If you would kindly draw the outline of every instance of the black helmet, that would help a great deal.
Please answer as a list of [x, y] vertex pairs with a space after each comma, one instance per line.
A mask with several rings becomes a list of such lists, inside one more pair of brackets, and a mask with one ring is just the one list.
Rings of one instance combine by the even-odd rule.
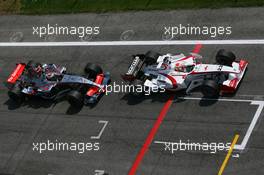
[[41, 63], [36, 63], [32, 61], [29, 61], [27, 65], [26, 64], [26, 68], [27, 70], [29, 75], [32, 76], [36, 76], [40, 75], [40, 74], [42, 71], [42, 67]]

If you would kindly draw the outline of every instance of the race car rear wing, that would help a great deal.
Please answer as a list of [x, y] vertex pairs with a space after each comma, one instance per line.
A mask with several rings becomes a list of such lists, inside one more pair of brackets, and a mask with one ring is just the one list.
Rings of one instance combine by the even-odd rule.
[[142, 68], [144, 64], [144, 58], [142, 61], [142, 55], [135, 55], [133, 60], [129, 67], [127, 72], [123, 75], [120, 76], [126, 81], [132, 81], [136, 79], [137, 75]]
[[10, 84], [15, 84], [16, 82], [20, 77], [24, 71], [26, 66], [27, 65], [23, 63], [19, 63], [14, 70], [7, 80], [7, 83]]

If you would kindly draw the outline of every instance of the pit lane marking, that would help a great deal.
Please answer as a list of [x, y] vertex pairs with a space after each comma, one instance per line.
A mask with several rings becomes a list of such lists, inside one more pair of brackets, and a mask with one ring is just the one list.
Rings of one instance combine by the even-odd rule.
[[231, 102], [251, 102], [255, 100], [238, 99], [234, 99], [222, 98], [215, 98], [217, 99], [211, 98], [207, 98], [191, 97], [179, 97], [175, 100], [179, 99], [186, 100], [201, 100], [212, 101], [216, 101]]
[[149, 148], [149, 147], [153, 140], [158, 130], [171, 106], [174, 98], [174, 95], [172, 95], [167, 101], [162, 108], [154, 124], [145, 141], [139, 152], [136, 157], [128, 173], [128, 175], [135, 175], [138, 168], [141, 162]]
[[239, 135], [235, 135], [234, 139], [233, 140], [229, 150], [224, 160], [218, 173], [218, 175], [222, 175], [225, 168], [228, 162], [233, 151], [235, 145], [239, 138]]
[[92, 136], [89, 138], [94, 139], [100, 139], [105, 129], [109, 122], [107, 121], [99, 120], [98, 123], [103, 123], [104, 124], [102, 128], [97, 136]]
[[246, 134], [243, 139], [242, 143], [239, 145], [235, 145], [235, 149], [242, 150], [244, 150], [245, 149], [249, 139], [251, 135], [258, 120], [258, 119], [261, 115], [261, 113], [263, 109], [264, 105], [264, 101], [252, 101], [251, 104], [254, 105], [259, 105], [257, 110], [255, 114], [247, 131]]
[[236, 144], [234, 147], [235, 150], [241, 151], [245, 150], [247, 144], [254, 129], [259, 119], [262, 115], [261, 116], [264, 106], [264, 101], [255, 100], [237, 99], [229, 99], [225, 98], [213, 99], [204, 98], [188, 97], [179, 97], [175, 100], [179, 99], [188, 100], [203, 100], [214, 101], [231, 102], [246, 102], [251, 104], [252, 105], [258, 105], [258, 107], [251, 122], [243, 139], [241, 144]]
[[156, 40], [136, 41], [102, 41], [82, 42], [77, 42], [73, 41], [69, 42], [62, 42], [64, 41], [58, 42], [0, 42], [0, 47], [24, 47], [28, 46], [32, 47], [47, 46], [130, 46], [151, 45], [194, 45], [198, 43], [205, 45], [234, 45], [260, 45], [264, 44], [264, 39], [236, 39], [232, 40], [180, 40], [160, 41]]

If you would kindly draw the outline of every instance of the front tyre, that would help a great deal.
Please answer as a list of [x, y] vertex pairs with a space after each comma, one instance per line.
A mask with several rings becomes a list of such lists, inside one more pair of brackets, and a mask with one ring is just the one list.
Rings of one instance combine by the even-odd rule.
[[236, 58], [235, 54], [229, 51], [227, 51], [223, 49], [222, 49], [218, 51], [216, 55], [216, 61], [218, 64], [232, 67], [232, 63], [236, 60]]
[[146, 63], [149, 65], [156, 63], [158, 58], [160, 58], [158, 57], [162, 55], [158, 53], [153, 51], [149, 51], [145, 54], [146, 58]]
[[218, 84], [213, 80], [206, 80], [203, 84], [201, 88], [201, 91], [204, 96], [204, 97], [211, 98], [216, 98], [218, 97], [220, 92], [220, 88]]
[[74, 90], [73, 90], [69, 92], [67, 96], [67, 98], [68, 102], [72, 105], [70, 106], [81, 107], [83, 106], [83, 104], [84, 98], [82, 94], [78, 91]]
[[90, 79], [91, 78], [95, 79], [98, 74], [102, 74], [103, 72], [102, 68], [99, 66], [93, 63], [87, 63], [87, 66], [86, 64], [84, 71], [85, 71], [85, 75], [86, 73]]

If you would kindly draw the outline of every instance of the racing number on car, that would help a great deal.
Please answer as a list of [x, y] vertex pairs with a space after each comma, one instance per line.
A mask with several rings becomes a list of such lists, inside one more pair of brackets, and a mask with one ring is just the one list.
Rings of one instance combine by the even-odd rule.
[[223, 67], [223, 66], [224, 65], [219, 65], [218, 69], [216, 70], [221, 71]]

